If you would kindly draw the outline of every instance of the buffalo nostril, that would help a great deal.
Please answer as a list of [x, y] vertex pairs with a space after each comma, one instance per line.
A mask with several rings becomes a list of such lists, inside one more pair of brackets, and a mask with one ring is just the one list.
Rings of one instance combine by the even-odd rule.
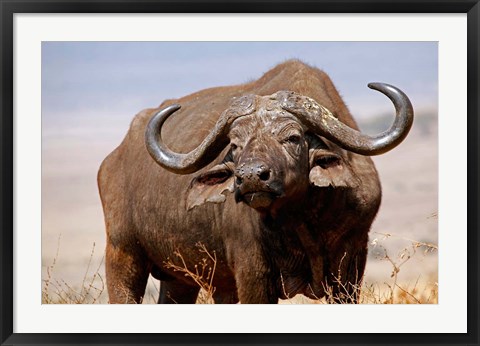
[[263, 181], [265, 181], [269, 180], [270, 176], [270, 172], [271, 171], [267, 170], [262, 172], [259, 174], [259, 179]]
[[236, 183], [237, 185], [241, 185], [243, 181], [243, 179], [241, 177], [237, 176], [236, 179]]

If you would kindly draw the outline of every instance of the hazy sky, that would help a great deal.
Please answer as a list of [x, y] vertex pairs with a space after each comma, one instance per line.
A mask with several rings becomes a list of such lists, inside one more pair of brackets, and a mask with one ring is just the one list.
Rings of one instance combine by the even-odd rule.
[[165, 99], [179, 97], [207, 87], [242, 83], [259, 77], [270, 68], [289, 58], [296, 58], [322, 69], [328, 73], [356, 118], [360, 118], [386, 111], [394, 111], [391, 105], [385, 97], [367, 88], [366, 84], [373, 81], [387, 82], [403, 89], [410, 97], [416, 109], [436, 109], [438, 75], [437, 42], [43, 42], [42, 47], [42, 113], [44, 137], [55, 135], [92, 135], [97, 134], [123, 136], [133, 116], [142, 109], [157, 106]]

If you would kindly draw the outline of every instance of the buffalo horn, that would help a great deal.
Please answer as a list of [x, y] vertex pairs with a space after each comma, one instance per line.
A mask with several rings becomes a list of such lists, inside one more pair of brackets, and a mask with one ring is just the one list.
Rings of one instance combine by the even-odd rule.
[[170, 150], [164, 143], [162, 139], [161, 132], [162, 126], [166, 119], [180, 108], [179, 104], [174, 104], [160, 110], [152, 117], [147, 126], [145, 136], [146, 148], [153, 159], [162, 167], [172, 172], [179, 174], [189, 174], [197, 171], [207, 165], [218, 156], [228, 143], [227, 133], [229, 122], [227, 116], [221, 116], [214, 128], [197, 148], [186, 154], [176, 153]]
[[393, 125], [386, 131], [374, 136], [369, 136], [361, 133], [349, 127], [337, 119], [329, 110], [315, 102], [313, 99], [290, 92], [282, 92], [280, 99], [283, 108], [294, 114], [309, 128], [314, 132], [330, 140], [345, 149], [362, 155], [366, 155], [370, 156], [382, 154], [394, 148], [404, 140], [412, 126], [414, 114], [412, 104], [406, 95], [399, 89], [393, 86], [383, 83], [371, 83], [367, 86], [384, 94], [393, 102], [396, 112], [396, 116]]

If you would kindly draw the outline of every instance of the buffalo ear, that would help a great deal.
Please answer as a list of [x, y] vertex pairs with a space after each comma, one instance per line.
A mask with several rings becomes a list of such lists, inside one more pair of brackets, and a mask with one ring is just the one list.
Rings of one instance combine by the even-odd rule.
[[233, 172], [228, 164], [223, 163], [213, 167], [209, 170], [201, 174], [193, 179], [187, 191], [186, 204], [187, 210], [188, 210], [208, 202], [213, 203], [221, 203], [225, 202], [227, 192], [234, 192], [234, 185]]
[[352, 188], [358, 186], [358, 179], [349, 166], [340, 155], [324, 149], [310, 149], [310, 168], [309, 179], [312, 184], [319, 187], [327, 187], [331, 186], [335, 188]]

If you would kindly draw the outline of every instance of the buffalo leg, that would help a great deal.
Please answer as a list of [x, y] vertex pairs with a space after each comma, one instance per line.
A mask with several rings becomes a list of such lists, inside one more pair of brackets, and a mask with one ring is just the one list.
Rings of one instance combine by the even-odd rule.
[[238, 246], [234, 255], [235, 271], [235, 280], [237, 288], [238, 298], [241, 304], [277, 304], [279, 297], [277, 290], [276, 292], [275, 278], [272, 273], [272, 269], [259, 243], [251, 242], [244, 242], [242, 247]]
[[161, 304], [195, 304], [200, 288], [197, 286], [191, 286], [179, 281], [173, 280], [175, 281], [161, 281], [160, 288], [160, 293], [158, 303]]
[[267, 273], [246, 268], [243, 270], [239, 270], [236, 275], [238, 290], [238, 296], [242, 304], [277, 304], [279, 299], [278, 294], [274, 292], [272, 280]]
[[124, 248], [112, 244], [107, 239], [106, 256], [106, 271], [107, 285], [109, 297], [109, 303], [114, 304], [128, 303], [133, 304], [141, 303], [144, 295], [148, 277], [150, 270], [150, 266], [148, 262], [139, 251], [130, 251]]
[[224, 293], [214, 292], [213, 297], [215, 304], [235, 304], [239, 302], [238, 296], [236, 292], [228, 292]]

